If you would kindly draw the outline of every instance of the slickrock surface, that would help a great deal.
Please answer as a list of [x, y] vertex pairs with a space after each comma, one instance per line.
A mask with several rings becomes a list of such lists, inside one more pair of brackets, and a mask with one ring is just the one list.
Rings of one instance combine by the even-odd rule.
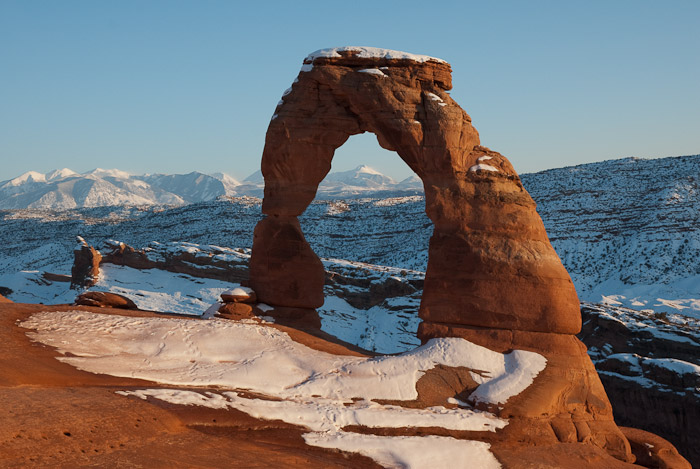
[[[170, 405], [157, 401], [144, 401], [115, 394], [117, 390], [142, 388], [155, 385], [147, 381], [86, 373], [55, 359], [59, 355], [53, 348], [33, 343], [17, 323], [40, 311], [58, 311], [79, 310], [127, 316], [154, 317], [155, 313], [79, 306], [49, 306], [0, 302], [0, 467], [197, 467], [204, 468], [227, 467], [254, 468], [284, 467], [307, 468], [379, 468], [371, 459], [356, 454], [346, 453], [306, 446], [302, 437], [303, 429], [278, 421], [261, 421], [235, 410], [216, 410], [198, 407]], [[296, 339], [330, 353], [358, 355], [341, 346], [329, 343], [300, 332], [293, 332]]]

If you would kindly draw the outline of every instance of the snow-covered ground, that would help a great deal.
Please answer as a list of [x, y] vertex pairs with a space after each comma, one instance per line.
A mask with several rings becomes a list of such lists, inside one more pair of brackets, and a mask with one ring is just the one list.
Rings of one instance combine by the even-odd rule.
[[[121, 294], [133, 300], [140, 309], [187, 315], [200, 315], [213, 303], [217, 301], [221, 292], [231, 288], [231, 284], [225, 282], [169, 272], [156, 269], [141, 270], [107, 264], [103, 264], [98, 283], [89, 290], [106, 291]], [[82, 290], [70, 289], [70, 283], [47, 280], [43, 276], [43, 271], [21, 271], [13, 275], [7, 274], [0, 275], [0, 284], [13, 290], [12, 297], [14, 301], [19, 302], [51, 304], [72, 304]]]
[[[64, 355], [59, 360], [89, 372], [144, 379], [176, 386], [219, 387], [217, 392], [202, 392], [189, 389], [149, 389], [121, 391], [123, 395], [159, 399], [178, 404], [237, 409], [260, 419], [279, 420], [308, 428], [304, 438], [311, 445], [360, 452], [389, 467], [434, 467], [435, 460], [453, 461], [459, 467], [472, 467], [476, 460], [484, 467], [500, 467], [486, 443], [472, 442], [443, 437], [386, 437], [358, 435], [344, 430], [346, 426], [383, 427], [434, 427], [470, 431], [495, 431], [509, 422], [487, 412], [476, 410], [466, 403], [450, 399], [441, 406], [417, 409], [379, 403], [374, 400], [403, 401], [417, 399], [416, 383], [425, 372], [439, 365], [473, 369], [472, 377], [479, 385], [468, 401], [500, 405], [526, 389], [546, 366], [545, 358], [533, 352], [515, 350], [507, 354], [497, 353], [459, 338], [434, 339], [422, 346], [401, 354], [369, 358], [334, 355], [312, 349], [294, 341], [285, 333], [268, 326], [220, 319], [134, 318], [77, 311], [51, 312], [49, 307], [46, 312], [36, 314], [20, 324], [33, 340], [55, 347]], [[258, 397], [251, 397], [243, 391], [256, 392]]]
[[421, 343], [416, 334], [420, 320], [417, 315], [421, 297], [397, 297], [387, 299], [385, 304], [375, 306], [366, 310], [354, 307], [342, 298], [327, 295], [323, 306], [318, 310], [322, 323], [322, 330], [331, 334], [342, 340], [379, 353], [396, 353], [412, 349]]

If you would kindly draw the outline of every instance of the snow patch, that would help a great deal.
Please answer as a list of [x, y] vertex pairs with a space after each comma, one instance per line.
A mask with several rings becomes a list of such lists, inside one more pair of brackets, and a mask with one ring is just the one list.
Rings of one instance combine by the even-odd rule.
[[227, 290], [221, 293], [221, 295], [238, 296], [249, 296], [255, 293], [253, 289], [246, 287], [240, 286], [235, 288]]
[[312, 63], [315, 59], [320, 57], [327, 58], [339, 58], [343, 56], [339, 52], [355, 52], [354, 57], [365, 58], [381, 58], [386, 59], [409, 60], [420, 63], [431, 61], [442, 63], [446, 63], [444, 60], [426, 55], [419, 55], [400, 51], [371, 47], [345, 46], [343, 47], [321, 49], [309, 54], [304, 61], [306, 63]]
[[356, 452], [373, 459], [380, 465], [390, 468], [432, 469], [438, 467], [447, 467], [455, 469], [477, 468], [484, 469], [496, 469], [502, 467], [498, 461], [490, 451], [490, 444], [483, 442], [459, 440], [448, 437], [431, 436], [415, 437], [396, 437], [368, 435], [344, 432], [334, 433], [308, 433], [303, 435], [305, 442], [310, 445], [326, 448], [334, 448], [343, 451]]
[[358, 70], [358, 72], [363, 73], [365, 73], [387, 78], [389, 77], [380, 70], [375, 68], [371, 68], [373, 69], [364, 69]]
[[471, 166], [469, 170], [471, 172], [475, 172], [480, 170], [487, 171], [496, 172], [500, 172], [498, 171], [500, 170], [493, 166], [486, 164], [476, 164], [478, 165]]
[[118, 395], [138, 397], [142, 399], [155, 398], [172, 404], [204, 406], [215, 409], [235, 408], [254, 417], [270, 420], [275, 419], [305, 427], [313, 431], [302, 435], [308, 445], [354, 452], [367, 456], [386, 467], [430, 468], [437, 467], [462, 467], [497, 468], [502, 467], [492, 454], [488, 443], [435, 436], [405, 437], [366, 435], [341, 431], [344, 426], [354, 425], [400, 428], [406, 426], [420, 427], [441, 426], [458, 430], [493, 431], [506, 425], [505, 421], [496, 418], [487, 413], [444, 409], [440, 412], [433, 412], [428, 409], [409, 409], [396, 406], [384, 406], [374, 403], [362, 402], [347, 406], [332, 401], [328, 402], [319, 401], [293, 402], [242, 398], [236, 392], [213, 393], [171, 389], [143, 389], [132, 391], [116, 391]]
[[498, 404], [523, 391], [545, 366], [546, 360], [533, 352], [515, 351], [505, 355], [457, 338], [432, 339], [424, 345], [404, 354], [368, 358], [334, 355], [314, 350], [294, 341], [285, 333], [269, 327], [216, 319], [204, 321], [174, 318], [134, 318], [75, 311], [37, 313], [20, 325], [37, 331], [28, 333], [33, 340], [59, 348], [59, 352], [71, 354], [59, 359], [85, 371], [125, 377], [132, 377], [176, 385], [215, 385], [238, 389], [246, 389], [282, 398], [319, 398], [350, 402], [353, 398], [372, 399], [412, 400], [418, 397], [415, 385], [424, 372], [438, 365], [469, 368], [486, 372], [483, 383], [494, 382], [477, 394], [481, 402]]
[[437, 95], [431, 92], [428, 92], [427, 95], [432, 101], [436, 101], [440, 106], [445, 106], [448, 104], [444, 102], [442, 98], [441, 98]]

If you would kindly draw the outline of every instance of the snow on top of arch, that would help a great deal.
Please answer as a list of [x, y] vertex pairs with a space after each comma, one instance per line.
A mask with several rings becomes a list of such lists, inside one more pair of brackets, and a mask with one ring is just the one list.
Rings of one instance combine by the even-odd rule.
[[416, 62], [423, 63], [429, 61], [435, 61], [441, 63], [446, 63], [445, 60], [425, 55], [420, 55], [394, 50], [371, 47], [347, 46], [342, 47], [321, 49], [311, 53], [306, 58], [304, 62], [312, 63], [314, 59], [319, 57], [334, 58], [342, 57], [341, 52], [346, 52], [351, 51], [358, 52], [355, 57], [366, 58], [382, 58], [389, 59], [410, 60]]
[[480, 170], [485, 171], [498, 172], [499, 170], [495, 167], [487, 164], [479, 163], [481, 164], [474, 165], [470, 167], [469, 171], [471, 172], [475, 172]]

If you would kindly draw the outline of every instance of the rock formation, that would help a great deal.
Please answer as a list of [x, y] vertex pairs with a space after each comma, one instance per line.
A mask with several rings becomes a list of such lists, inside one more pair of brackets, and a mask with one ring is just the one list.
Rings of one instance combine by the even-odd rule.
[[99, 251], [90, 246], [82, 237], [78, 236], [77, 239], [78, 244], [74, 250], [74, 264], [71, 271], [72, 276], [71, 283], [71, 288], [85, 288], [93, 286], [97, 282], [99, 274], [99, 267], [102, 257]]
[[158, 269], [200, 277], [217, 279], [233, 283], [246, 282], [248, 278], [248, 255], [226, 248], [215, 246], [207, 246], [208, 250], [202, 251], [203, 247], [186, 243], [182, 245], [175, 243], [163, 244], [155, 242], [143, 249], [137, 249], [124, 243], [108, 239], [103, 249], [105, 253], [101, 262], [130, 267], [137, 269]]
[[78, 296], [75, 302], [76, 305], [90, 306], [111, 308], [124, 309], [138, 309], [137, 305], [131, 300], [123, 295], [107, 292], [88, 291], [83, 293]]
[[394, 151], [422, 178], [426, 193], [426, 211], [436, 227], [431, 242], [421, 315], [428, 322], [571, 334], [580, 329], [579, 302], [571, 280], [551, 246], [531, 198], [523, 188], [510, 163], [504, 157], [479, 145], [479, 138], [469, 116], [450, 98], [451, 70], [448, 63], [423, 56], [376, 54], [350, 48], [326, 51], [309, 56], [293, 87], [282, 98], [268, 129], [261, 167], [265, 179], [264, 218], [255, 229], [251, 276], [252, 285], [262, 302], [282, 306], [314, 308], [322, 304], [323, 267], [304, 239], [297, 218], [314, 199], [318, 185], [329, 172], [334, 151], [352, 135], [368, 131], [376, 134], [381, 147]]
[[535, 351], [547, 357], [547, 366], [526, 392], [511, 399], [501, 409], [489, 409], [512, 421], [501, 434], [522, 445], [586, 443], [602, 449], [622, 462], [634, 461], [629, 442], [614, 423], [611, 405], [583, 344], [574, 336], [581, 328], [579, 302], [572, 281], [550, 243], [534, 203], [507, 158], [482, 146], [469, 116], [447, 93], [451, 88], [451, 67], [442, 60], [380, 49], [350, 47], [317, 51], [306, 58], [297, 79], [283, 96], [269, 124], [262, 160], [265, 189], [262, 210], [266, 216], [255, 228], [249, 280], [260, 301], [282, 309], [312, 309], [323, 304], [324, 271], [321, 262], [305, 240], [297, 218], [313, 200], [320, 183], [329, 172], [334, 152], [353, 134], [374, 132], [381, 147], [396, 152], [424, 182], [427, 214], [434, 224], [420, 313], [422, 321], [418, 334], [423, 341], [436, 337], [461, 337], [500, 353], [516, 349]]

